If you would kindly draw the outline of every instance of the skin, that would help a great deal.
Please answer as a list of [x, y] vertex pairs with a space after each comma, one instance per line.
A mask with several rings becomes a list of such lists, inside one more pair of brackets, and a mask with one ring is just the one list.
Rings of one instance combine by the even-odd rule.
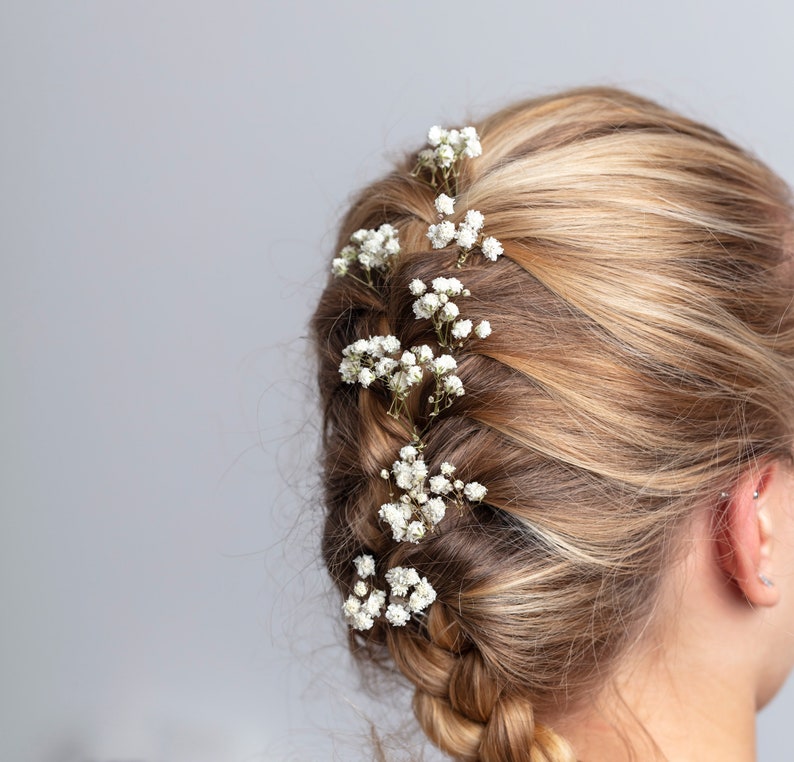
[[[755, 759], [755, 715], [779, 690], [794, 663], [794, 469], [776, 461], [747, 472], [728, 498], [721, 496], [698, 512], [691, 525], [687, 550], [668, 578], [652, 629], [622, 662], [613, 682], [589, 709], [558, 722], [559, 731], [571, 742], [580, 762], [625, 762], [636, 760], [750, 762]], [[774, 583], [771, 587], [763, 583], [761, 573]]]

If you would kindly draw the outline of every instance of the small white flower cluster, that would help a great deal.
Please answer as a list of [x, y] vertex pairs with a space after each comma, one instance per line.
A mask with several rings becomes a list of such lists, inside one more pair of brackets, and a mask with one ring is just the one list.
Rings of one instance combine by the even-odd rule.
[[470, 126], [459, 129], [444, 129], [437, 125], [430, 128], [427, 138], [429, 146], [419, 152], [416, 166], [412, 172], [412, 176], [418, 176], [424, 171], [430, 171], [429, 183], [435, 188], [442, 189], [454, 194], [457, 182], [458, 164], [462, 158], [478, 158], [482, 153], [482, 147], [476, 129]]
[[391, 588], [392, 596], [398, 600], [390, 603], [386, 611], [385, 617], [394, 626], [404, 626], [409, 620], [412, 614], [422, 612], [436, 600], [436, 592], [425, 576], [421, 578], [414, 568], [406, 567], [395, 567], [386, 572], [385, 578]]
[[457, 368], [457, 361], [450, 354], [442, 354], [436, 357], [428, 345], [416, 346], [402, 352], [400, 343], [393, 335], [360, 339], [344, 348], [339, 370], [343, 381], [350, 384], [359, 383], [366, 389], [377, 380], [381, 380], [394, 395], [389, 414], [396, 418], [403, 412], [405, 402], [413, 387], [422, 381], [426, 369], [435, 379], [435, 391], [428, 401], [434, 406], [429, 414], [432, 418], [451, 403], [453, 398], [464, 394], [464, 387], [459, 377], [452, 372]]
[[479, 137], [474, 127], [468, 126], [461, 129], [445, 129], [435, 124], [428, 130], [427, 141], [431, 147], [420, 151], [418, 158], [420, 166], [424, 166], [445, 169], [451, 168], [456, 161], [463, 157], [468, 158], [477, 158], [483, 153]]
[[478, 338], [485, 339], [491, 334], [490, 321], [482, 320], [475, 327], [470, 319], [460, 318], [460, 310], [456, 303], [451, 301], [452, 297], [468, 297], [472, 293], [456, 278], [437, 277], [431, 283], [432, 291], [428, 291], [427, 283], [415, 278], [409, 285], [410, 292], [417, 297], [412, 306], [416, 319], [430, 319], [434, 325], [439, 343], [443, 347], [459, 346], [473, 332]]
[[[390, 602], [385, 612], [385, 618], [394, 626], [404, 626], [410, 619], [412, 614], [424, 611], [436, 598], [436, 592], [425, 576], [421, 579], [415, 569], [408, 567], [394, 567], [386, 572], [385, 578], [391, 589]], [[374, 620], [383, 613], [387, 599], [386, 592], [376, 588], [364, 580], [375, 574], [375, 564], [372, 556], [364, 554], [353, 560], [359, 579], [354, 585], [353, 592], [344, 602], [342, 608], [347, 623], [355, 629], [362, 631], [370, 629], [374, 626]]]
[[391, 528], [393, 539], [398, 542], [417, 543], [444, 518], [448, 501], [452, 499], [461, 510], [464, 498], [474, 503], [482, 501], [488, 490], [478, 482], [465, 483], [459, 479], [453, 479], [456, 467], [447, 462], [442, 463], [439, 474], [428, 478], [428, 469], [416, 446], [408, 445], [400, 449], [400, 459], [394, 462], [390, 471], [386, 469], [381, 470], [381, 477], [393, 483], [403, 493], [395, 500], [394, 489], [390, 489], [391, 502], [381, 505], [378, 516]]
[[[457, 264], [458, 268], [463, 264], [473, 248], [478, 245], [483, 256], [490, 261], [495, 261], [503, 252], [503, 245], [493, 236], [483, 237], [482, 230], [484, 223], [484, 215], [476, 210], [468, 210], [463, 221], [456, 226], [451, 220], [445, 220], [429, 226], [427, 236], [433, 248], [438, 249], [446, 247], [454, 240], [461, 251]], [[442, 192], [435, 200], [435, 206], [440, 215], [449, 216], [454, 212], [455, 200]]]
[[348, 275], [351, 264], [357, 262], [363, 268], [368, 285], [372, 285], [371, 270], [387, 271], [391, 266], [393, 259], [401, 251], [396, 229], [391, 224], [383, 224], [377, 229], [360, 229], [351, 236], [349, 245], [345, 246], [332, 261], [332, 273], [339, 277]]
[[360, 555], [354, 561], [359, 579], [354, 586], [353, 593], [345, 601], [342, 608], [347, 623], [355, 629], [363, 631], [371, 628], [374, 624], [374, 619], [380, 615], [386, 605], [386, 593], [367, 583], [365, 579], [375, 575], [375, 566], [373, 557], [369, 555]]

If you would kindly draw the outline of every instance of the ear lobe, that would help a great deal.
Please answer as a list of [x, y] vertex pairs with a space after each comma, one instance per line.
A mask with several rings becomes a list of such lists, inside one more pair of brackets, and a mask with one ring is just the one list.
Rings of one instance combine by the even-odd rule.
[[715, 537], [717, 548], [717, 562], [723, 573], [749, 603], [758, 606], [773, 606], [779, 601], [779, 592], [772, 582], [769, 570], [772, 539], [771, 514], [772, 504], [778, 493], [776, 487], [782, 473], [777, 463], [771, 463], [760, 470], [754, 469], [746, 473], [730, 493], [721, 495], [716, 524]]

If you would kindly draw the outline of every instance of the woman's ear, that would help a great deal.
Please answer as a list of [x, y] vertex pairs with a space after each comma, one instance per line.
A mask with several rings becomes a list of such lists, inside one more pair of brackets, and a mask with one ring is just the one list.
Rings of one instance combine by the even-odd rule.
[[779, 592], [775, 586], [772, 568], [773, 529], [772, 520], [781, 507], [780, 501], [788, 499], [788, 475], [785, 468], [776, 460], [761, 467], [756, 466], [746, 472], [729, 493], [722, 493], [716, 513], [715, 529], [717, 548], [717, 561], [727, 579], [733, 584], [749, 603], [759, 606], [775, 606], [779, 599]]

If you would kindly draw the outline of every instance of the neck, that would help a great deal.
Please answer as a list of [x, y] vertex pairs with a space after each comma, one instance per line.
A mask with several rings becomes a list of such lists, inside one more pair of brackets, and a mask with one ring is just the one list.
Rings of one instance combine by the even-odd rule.
[[722, 672], [710, 678], [693, 671], [688, 679], [678, 680], [674, 676], [687, 673], [687, 668], [674, 671], [657, 662], [644, 672], [638, 668], [621, 675], [593, 706], [569, 716], [556, 727], [572, 745], [580, 762], [698, 762], [705, 759], [718, 759], [722, 762], [753, 762], [755, 758], [755, 701], [753, 695], [742, 695], [742, 684], [730, 674], [731, 665], [723, 665]]
[[704, 759], [717, 759], [723, 762], [753, 762], [755, 758], [755, 716], [759, 705], [757, 649], [752, 644], [762, 642], [752, 607], [736, 604], [734, 594], [709, 561], [711, 548], [706, 540], [673, 570], [660, 596], [659, 616], [654, 616], [642, 640], [621, 658], [614, 677], [596, 700], [550, 724], [570, 741], [580, 762], [699, 762]]

